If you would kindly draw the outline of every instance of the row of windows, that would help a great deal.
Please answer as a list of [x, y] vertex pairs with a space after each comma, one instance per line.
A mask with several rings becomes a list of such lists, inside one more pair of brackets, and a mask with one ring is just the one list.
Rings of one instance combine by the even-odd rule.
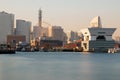
[[[98, 34], [105, 34], [105, 32], [98, 32]], [[84, 33], [87, 34], [87, 32]]]
[[105, 34], [105, 32], [98, 32], [98, 34]]

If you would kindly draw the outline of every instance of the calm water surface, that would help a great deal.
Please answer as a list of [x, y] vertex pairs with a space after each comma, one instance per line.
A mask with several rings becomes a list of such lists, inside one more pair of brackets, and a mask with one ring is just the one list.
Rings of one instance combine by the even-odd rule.
[[0, 55], [0, 80], [120, 80], [120, 53], [114, 54], [109, 54], [91, 53], [84, 53], [66, 52], [68, 53], [60, 52], [47, 52], [49, 53], [41, 52], [17, 52], [16, 54], [8, 55], [10, 54], [4, 55]]

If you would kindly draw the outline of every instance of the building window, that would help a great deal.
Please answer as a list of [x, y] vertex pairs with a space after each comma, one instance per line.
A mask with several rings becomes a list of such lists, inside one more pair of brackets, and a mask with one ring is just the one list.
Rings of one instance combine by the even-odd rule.
[[16, 43], [16, 40], [12, 40], [12, 43]]
[[84, 33], [87, 34], [87, 32]]
[[105, 34], [105, 32], [98, 32], [98, 34]]
[[95, 39], [98, 40], [106, 41], [104, 40], [106, 40], [105, 36], [99, 36]]
[[87, 43], [83, 43], [84, 48], [87, 49]]
[[86, 41], [89, 41], [89, 36], [87, 36], [86, 39]]

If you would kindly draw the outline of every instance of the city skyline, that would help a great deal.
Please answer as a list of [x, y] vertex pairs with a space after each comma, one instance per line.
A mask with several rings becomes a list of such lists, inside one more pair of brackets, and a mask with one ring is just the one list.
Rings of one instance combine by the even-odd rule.
[[118, 7], [120, 7], [119, 3], [120, 1], [116, 0], [109, 0], [111, 1], [105, 0], [107, 1], [101, 0], [100, 1], [98, 0], [89, 1], [85, 0], [65, 0], [67, 1], [62, 0], [58, 1], [54, 0], [20, 0], [22, 1], [14, 0], [11, 1], [7, 0], [3, 0], [5, 1], [1, 1], [0, 6], [1, 4], [0, 11], [6, 11], [6, 12], [15, 14], [16, 19], [22, 19], [30, 21], [34, 24], [32, 25], [37, 25], [38, 23], [38, 12], [39, 8], [41, 8], [43, 12], [43, 21], [45, 21], [53, 25], [58, 25], [62, 26], [65, 30], [66, 31], [72, 30], [76, 31], [80, 31], [77, 29], [83, 29], [81, 28], [89, 27], [89, 23], [93, 17], [97, 16], [101, 16], [103, 25], [103, 27], [114, 27], [119, 28], [120, 22], [119, 24], [120, 18], [120, 10], [119, 12]]

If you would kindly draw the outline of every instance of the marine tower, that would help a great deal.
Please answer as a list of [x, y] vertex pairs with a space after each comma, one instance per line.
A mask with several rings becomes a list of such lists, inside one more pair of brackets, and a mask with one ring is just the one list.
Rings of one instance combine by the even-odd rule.
[[38, 24], [39, 27], [42, 27], [42, 11], [43, 10], [39, 9], [39, 13]]

